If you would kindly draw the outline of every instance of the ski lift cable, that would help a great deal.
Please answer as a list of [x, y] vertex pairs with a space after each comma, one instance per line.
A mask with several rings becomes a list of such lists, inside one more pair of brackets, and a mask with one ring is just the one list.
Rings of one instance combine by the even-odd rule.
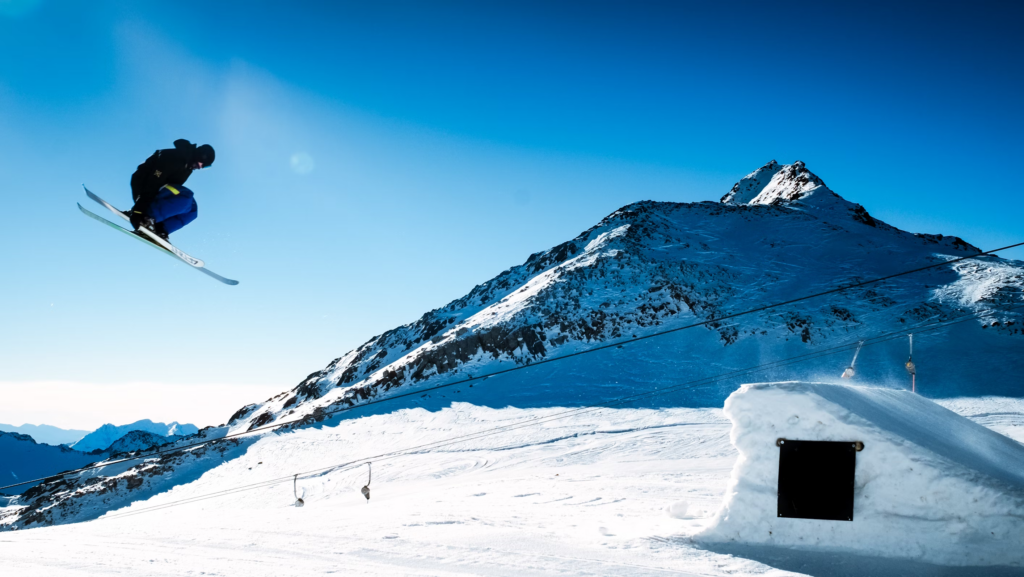
[[[797, 363], [847, 351], [855, 347], [858, 351], [864, 346], [880, 344], [901, 338], [906, 334], [904, 329], [837, 346], [760, 365], [633, 395], [610, 400], [595, 406], [572, 409], [551, 415], [531, 417], [519, 422], [376, 455], [239, 487], [198, 496], [134, 511], [100, 517], [94, 520], [112, 519], [154, 511], [245, 491], [268, 487], [301, 477], [348, 471], [373, 462], [393, 459], [421, 452], [426, 449], [434, 449], [478, 439], [496, 434], [588, 413], [650, 397], [697, 388], [745, 374]], [[945, 321], [920, 326], [914, 329], [918, 333], [933, 331], [980, 317], [994, 311], [984, 311], [968, 314]], [[993, 312], [1008, 312], [1024, 308], [1022, 305]], [[371, 473], [365, 488], [370, 486]]]
[[[435, 390], [486, 378], [543, 364], [579, 356], [613, 346], [701, 326], [778, 306], [782, 303], [764, 306], [748, 312], [735, 314], [717, 319], [673, 329], [587, 349], [583, 351], [478, 376], [440, 384], [426, 388], [420, 388], [410, 392], [381, 399], [376, 399], [362, 404], [326, 412], [324, 416], [329, 416], [425, 393]], [[107, 462], [98, 463], [59, 473], [53, 476], [25, 481], [3, 486], [0, 490], [47, 481], [54, 481], [89, 470], [106, 467], [122, 463], [153, 458], [163, 455], [200, 447], [221, 441], [302, 422], [304, 418], [274, 423], [213, 439], [157, 451]], [[865, 284], [925, 270], [941, 265], [973, 257], [967, 256], [923, 267], [876, 280], [786, 301], [790, 303], [844, 290]], [[975, 257], [1023, 245], [1024, 243], [1018, 244], [981, 253]], [[989, 312], [980, 312], [969, 317], [979, 316]], [[851, 345], [843, 345], [847, 348]]]
[[[903, 331], [895, 331], [853, 343], [849, 343], [764, 364], [691, 381], [611, 400], [592, 406], [569, 410], [551, 415], [532, 417], [523, 421], [404, 449], [398, 452], [404, 455], [411, 451], [432, 448], [439, 444], [452, 444], [522, 427], [594, 411], [672, 392], [677, 392], [711, 384], [715, 382], [763, 370], [810, 360], [849, 350], [856, 346], [880, 344], [903, 337]], [[982, 315], [978, 313], [973, 313], [931, 326], [918, 327], [918, 332], [932, 331], [961, 322], [965, 322]], [[378, 460], [395, 456], [396, 452], [391, 452], [337, 465], [332, 468], [345, 467], [351, 465], [360, 465], [370, 459]], [[331, 471], [332, 467], [300, 473], [301, 476]], [[1008, 311], [1024, 308], [1024, 305], [1005, 310]]]
[[[902, 330], [867, 339], [874, 342], [860, 341], [792, 357], [778, 361], [692, 381], [607, 401], [603, 403], [546, 416], [531, 417], [525, 422], [513, 423], [492, 429], [436, 442], [448, 444], [470, 440], [491, 434], [529, 426], [624, 404], [645, 398], [706, 386], [719, 381], [773, 368], [776, 368], [827, 356], [865, 345], [874, 345], [902, 338]], [[961, 322], [965, 322], [982, 315], [975, 313], [956, 318], [954, 320], [938, 323], [931, 327], [922, 327], [917, 330], [923, 332], [935, 330]], [[428, 448], [437, 448], [425, 445], [402, 450], [406, 452]], [[391, 453], [372, 457], [379, 460], [393, 457]], [[1006, 312], [1024, 307], [1006, 308]], [[304, 474], [320, 473], [319, 469]], [[353, 462], [340, 465], [345, 466]]]
[[[777, 308], [787, 305], [876, 283], [886, 280], [985, 256], [1024, 245], [1024, 241], [973, 255], [961, 257], [865, 281], [861, 281], [828, 290], [703, 321], [637, 337], [630, 338], [568, 354], [549, 358], [522, 365], [420, 389], [329, 411], [322, 414], [324, 418], [374, 405], [472, 382], [575, 357], [685, 330], [701, 327], [742, 316]], [[66, 476], [128, 462], [148, 459], [246, 435], [302, 423], [308, 419], [308, 415], [302, 418], [283, 421], [207, 440], [156, 451], [145, 454], [87, 466], [46, 477], [42, 477], [0, 487], [0, 491], [11, 488], [47, 480], [56, 480]]]
[[[94, 520], [112, 519], [160, 510], [180, 505], [184, 505], [231, 494], [276, 485], [293, 477], [287, 476], [241, 487], [236, 489], [231, 489], [160, 505], [141, 510], [101, 517]], [[470, 435], [476, 438], [499, 432], [504, 432], [510, 428], [527, 426], [558, 419], [588, 411], [601, 409], [607, 407], [588, 407], [581, 410], [568, 411], [564, 413], [546, 417], [539, 421], [535, 418], [531, 418], [529, 422], [522, 422]], [[297, 474], [294, 477], [305, 475], [321, 474], [325, 472], [341, 472], [356, 468], [365, 462], [370, 462], [363, 459]], [[380, 455], [368, 459], [380, 460], [391, 459], [409, 455], [414, 451], [420, 451], [425, 447], [421, 446], [404, 449], [388, 454]], [[903, 337], [902, 331], [896, 335], [885, 335], [883, 339], [869, 344], [877, 344]], [[457, 437], [456, 438], [434, 443], [438, 444], [443, 442], [445, 445], [463, 442], [474, 439]], [[963, 318], [953, 322], [944, 323], [942, 327], [959, 322], [964, 322], [971, 318]], [[843, 347], [834, 348], [848, 350], [853, 345], [847, 345]], [[791, 362], [801, 362], [801, 360], [795, 360]], [[882, 339], [883, 335], [875, 338]], [[815, 356], [826, 356], [823, 354]]]
[[[405, 449], [298, 474], [294, 477], [322, 473], [348, 470], [361, 466], [364, 462], [369, 465], [369, 459], [381, 460], [401, 457], [423, 449], [429, 445], [443, 446], [467, 441], [515, 428], [537, 424], [607, 407], [588, 407], [545, 417], [529, 419], [525, 422], [516, 423], [454, 438]], [[226, 494], [270, 486], [277, 484], [291, 477], [282, 477], [243, 487], [210, 494], [120, 515], [100, 517], [100, 519], [112, 518], [162, 509], [180, 504], [186, 504], [209, 498], [214, 498]], [[809, 354], [787, 359], [788, 363], [802, 362], [802, 357], [819, 357], [850, 349], [854, 344], [846, 344]], [[983, 313], [973, 313], [928, 327], [919, 328], [917, 332], [924, 332], [967, 321]], [[878, 344], [903, 337], [902, 331], [872, 337], [875, 342], [864, 344]], [[607, 403], [607, 405], [620, 404], [624, 401], [633, 400], [633, 396]], [[1008, 308], [1002, 313], [1023, 308], [1024, 306]], [[667, 390], [661, 390], [650, 393], [651, 395], [662, 394]], [[679, 389], [679, 385], [670, 388]]]

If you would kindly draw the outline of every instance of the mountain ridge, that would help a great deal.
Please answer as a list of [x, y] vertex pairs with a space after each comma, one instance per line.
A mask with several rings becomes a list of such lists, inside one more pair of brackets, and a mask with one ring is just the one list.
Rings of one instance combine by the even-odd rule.
[[192, 435], [198, 432], [198, 428], [191, 424], [181, 424], [175, 421], [168, 424], [155, 422], [145, 418], [134, 423], [118, 426], [111, 424], [105, 424], [90, 433], [75, 443], [71, 447], [77, 450], [88, 452], [96, 449], [105, 450], [109, 448], [111, 444], [134, 431], [142, 431], [163, 437]]
[[[726, 298], [745, 274], [733, 274], [725, 263], [733, 255], [716, 253], [712, 242], [750, 234], [743, 228], [760, 227], [762, 234], [741, 249], [774, 262], [790, 257], [755, 244], [801, 250], [820, 261], [848, 260], [868, 264], [859, 252], [875, 250], [890, 261], [876, 273], [859, 274], [840, 264], [840, 276], [819, 284], [835, 285], [890, 274], [904, 268], [982, 252], [957, 236], [908, 233], [872, 217], [862, 206], [840, 197], [800, 161], [784, 166], [773, 160], [740, 180], [719, 202], [679, 203], [640, 201], [619, 209], [574, 239], [532, 255], [523, 263], [474, 288], [467, 295], [422, 316], [419, 320], [378, 335], [304, 379], [297, 387], [259, 404], [245, 406], [231, 417], [232, 430], [253, 429], [298, 414], [313, 420], [336, 408], [354, 406], [400, 387], [407, 387], [489, 364], [487, 360], [522, 365], [548, 356], [550, 351], [570, 343], [570, 353], [584, 345], [645, 331], [669, 324], [685, 316], [688, 321], [711, 320], [723, 314]], [[616, 286], [625, 293], [624, 276], [647, 286], [621, 308], [602, 301], [589, 308], [562, 288], [569, 277], [587, 277], [589, 272], [622, 277]], [[956, 265], [957, 274], [975, 274], [977, 283], [995, 283], [1013, 293], [1022, 283], [1018, 265], [1006, 270], [1000, 258], [990, 258], [991, 266], [974, 263]], [[947, 302], [945, 307], [926, 306], [934, 295], [920, 294], [904, 312], [917, 310], [918, 314], [985, 308], [981, 301]], [[798, 314], [783, 322], [807, 344], [814, 339], [811, 316]], [[744, 335], [733, 326], [711, 326], [726, 347]], [[777, 282], [786, 276], [783, 271], [767, 271], [752, 282]], [[805, 244], [810, 237], [822, 242], [837, 255]], [[613, 264], [628, 258], [639, 264], [631, 271]], [[867, 288], [858, 294], [878, 300], [878, 291]], [[922, 274], [936, 279], [950, 273], [936, 271]], [[716, 230], [705, 225], [713, 221], [724, 223]], [[793, 236], [784, 228], [805, 229]], [[949, 283], [953, 278], [941, 278], [935, 284]], [[895, 285], [909, 288], [915, 281]], [[636, 275], [642, 268], [653, 274]], [[832, 316], [850, 315], [842, 310]]]
[[30, 435], [36, 442], [55, 446], [72, 444], [78, 441], [91, 431], [84, 430], [64, 429], [50, 425], [43, 424], [35, 425], [27, 423], [19, 426], [4, 424], [0, 424], [0, 431]]

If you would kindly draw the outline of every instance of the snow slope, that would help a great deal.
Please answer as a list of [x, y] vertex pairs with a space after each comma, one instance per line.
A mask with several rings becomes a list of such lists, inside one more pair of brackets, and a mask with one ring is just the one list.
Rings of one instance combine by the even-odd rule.
[[[969, 575], [992, 577], [1021, 574], [1006, 568], [957, 569], [910, 561], [830, 553], [827, 557], [790, 549], [740, 555], [720, 553], [691, 539], [710, 523], [720, 503], [738, 455], [729, 440], [730, 425], [719, 409], [604, 409], [440, 448], [417, 450], [401, 458], [374, 461], [369, 504], [358, 491], [367, 481], [367, 466], [298, 477], [297, 485], [306, 505], [295, 508], [291, 475], [363, 457], [558, 414], [564, 408], [496, 409], [457, 403], [440, 410], [409, 409], [344, 420], [332, 425], [264, 435], [244, 452], [177, 486], [92, 522], [2, 533], [0, 544], [4, 570], [23, 577], [87, 575], [188, 575], [263, 576], [337, 574], [380, 575], [558, 575], [705, 576], [858, 575], [888, 576]], [[1024, 411], [1010, 399], [951, 399], [950, 404], [980, 419], [999, 414], [1001, 426], [1024, 432]], [[265, 479], [285, 478], [274, 486], [228, 492]]]
[[113, 443], [133, 431], [142, 431], [165, 437], [172, 436], [182, 436], [195, 434], [199, 429], [193, 424], [181, 424], [174, 422], [169, 424], [161, 423], [155, 423], [148, 419], [144, 419], [136, 422], [120, 426], [105, 424], [87, 435], [71, 447], [77, 450], [84, 451], [91, 451], [97, 449], [105, 450]]
[[[903, 558], [946, 565], [1024, 565], [1024, 445], [907, 391], [822, 384], [780, 383], [743, 386], [726, 400], [725, 413], [732, 422], [731, 440], [739, 453], [724, 503], [711, 526], [697, 538], [710, 542], [731, 542]], [[856, 454], [853, 522], [777, 517], [779, 470], [778, 438], [789, 440], [834, 441], [863, 441], [864, 449]]]
[[90, 431], [64, 429], [44, 424], [38, 425], [26, 424], [20, 426], [16, 426], [4, 424], [0, 424], [0, 431], [17, 433], [29, 435], [37, 442], [56, 446], [66, 444], [72, 444], [83, 438]]

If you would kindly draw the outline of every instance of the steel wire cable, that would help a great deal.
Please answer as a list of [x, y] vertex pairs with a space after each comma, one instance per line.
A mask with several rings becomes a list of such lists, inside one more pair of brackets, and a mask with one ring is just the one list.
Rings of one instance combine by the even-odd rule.
[[[386, 402], [505, 374], [633, 343], [686, 330], [705, 326], [731, 319], [788, 305], [844, 291], [927, 270], [950, 265], [967, 260], [975, 259], [1024, 245], [1020, 242], [999, 248], [924, 266], [868, 280], [845, 285], [828, 290], [722, 316], [637, 337], [633, 337], [559, 356], [543, 359], [526, 364], [416, 390], [329, 411], [325, 411], [320, 415], [324, 418]], [[28, 480], [0, 487], [0, 491], [10, 488], [50, 480], [56, 480], [70, 475], [132, 461], [142, 460], [259, 432], [302, 423], [307, 420], [307, 416], [234, 433], [211, 439], [108, 462], [103, 462], [45, 477]]]
[[123, 513], [104, 516], [93, 520], [115, 519], [159, 510], [279, 484], [295, 478], [308, 478], [334, 472], [343, 472], [354, 469], [370, 462], [380, 462], [460, 443], [466, 442], [518, 429], [550, 422], [601, 410], [646, 398], [693, 389], [752, 373], [833, 355], [863, 347], [875, 345], [906, 337], [909, 331], [918, 335], [996, 313], [1003, 313], [1024, 309], [1024, 305], [1004, 309], [983, 311], [963, 315], [947, 320], [922, 324], [800, 355], [669, 386], [624, 397], [609, 400], [595, 405], [568, 410], [550, 415], [535, 416], [513, 423], [384, 453], [255, 483]]

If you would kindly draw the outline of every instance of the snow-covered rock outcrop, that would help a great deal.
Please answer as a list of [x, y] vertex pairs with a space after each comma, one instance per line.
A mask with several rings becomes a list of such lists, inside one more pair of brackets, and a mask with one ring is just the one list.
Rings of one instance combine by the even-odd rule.
[[780, 165], [774, 160], [748, 175], [738, 183], [720, 201], [725, 204], [736, 205], [787, 205], [803, 199], [807, 202], [812, 196], [816, 202], [821, 202], [822, 197], [830, 199], [839, 197], [827, 187], [821, 179], [809, 171], [801, 160], [791, 165]]
[[[725, 402], [725, 413], [732, 422], [731, 441], [740, 452], [723, 505], [710, 527], [698, 537], [699, 541], [766, 545], [813, 550], [830, 550], [909, 559], [948, 565], [1024, 565], [1024, 446], [908, 391], [824, 384], [778, 383], [744, 385]], [[780, 450], [775, 443], [779, 439], [810, 441], [861, 441], [865, 446], [856, 455], [853, 522], [777, 517]]]

